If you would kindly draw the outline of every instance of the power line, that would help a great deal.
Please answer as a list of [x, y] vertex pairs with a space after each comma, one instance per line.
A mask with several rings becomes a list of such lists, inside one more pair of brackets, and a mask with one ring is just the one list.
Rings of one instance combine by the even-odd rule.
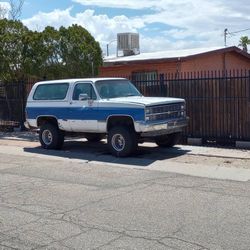
[[248, 28], [246, 29], [240, 30], [232, 32], [229, 32], [229, 34], [233, 34], [242, 32], [250, 30], [250, 28]]
[[245, 29], [231, 32], [229, 32], [227, 28], [224, 30], [224, 45], [226, 48], [227, 44], [227, 36], [229, 35], [233, 36], [234, 34], [239, 33], [250, 30], [250, 28]]

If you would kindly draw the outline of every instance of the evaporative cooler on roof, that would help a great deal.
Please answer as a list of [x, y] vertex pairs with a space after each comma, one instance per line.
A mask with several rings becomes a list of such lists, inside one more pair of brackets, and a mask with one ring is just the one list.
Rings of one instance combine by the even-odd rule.
[[117, 48], [118, 52], [121, 51], [123, 52], [123, 56], [127, 56], [140, 54], [139, 39], [139, 34], [137, 33], [118, 33], [117, 36]]

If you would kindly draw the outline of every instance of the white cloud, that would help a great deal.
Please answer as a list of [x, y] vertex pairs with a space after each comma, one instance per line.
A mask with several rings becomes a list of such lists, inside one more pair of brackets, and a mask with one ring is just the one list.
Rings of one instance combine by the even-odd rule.
[[[161, 0], [146, 0], [142, 1], [126, 0], [121, 1], [109, 0], [71, 0], [86, 6], [91, 6], [121, 8], [138, 9], [151, 9], [153, 14], [146, 14], [141, 16], [129, 17], [125, 15], [119, 15], [111, 17], [106, 14], [96, 14], [94, 10], [88, 9], [73, 15], [71, 13], [71, 8], [64, 10], [55, 10], [49, 13], [40, 12], [36, 15], [29, 19], [23, 20], [24, 24], [33, 29], [40, 30], [49, 25], [53, 26], [57, 28], [63, 25], [66, 27], [75, 23], [83, 26], [99, 41], [104, 51], [106, 51], [106, 44], [116, 38], [116, 34], [120, 32], [142, 32], [140, 42], [141, 52], [147, 52], [159, 50], [180, 49], [195, 47], [202, 47], [223, 46], [223, 31], [226, 27], [230, 31], [235, 31], [247, 28], [250, 28], [250, 6], [247, 0], [230, 1], [226, 0]], [[150, 35], [150, 31], [147, 24], [161, 23], [167, 25], [165, 30], [161, 30], [154, 36]], [[237, 45], [241, 35], [250, 35], [250, 31], [242, 34], [238, 33], [233, 36], [228, 36], [228, 45]], [[115, 43], [111, 43], [110, 48], [111, 52], [115, 53]], [[127, 13], [123, 10], [122, 13]]]
[[61, 26], [67, 27], [73, 24], [77, 24], [82, 26], [88, 30], [95, 38], [96, 40], [100, 42], [104, 50], [105, 50], [107, 43], [116, 38], [116, 34], [120, 32], [135, 32], [139, 29], [144, 27], [144, 22], [139, 18], [135, 18], [131, 19], [123, 15], [110, 18], [106, 15], [95, 15], [95, 12], [92, 10], [87, 10], [83, 12], [78, 13], [73, 17], [70, 12], [71, 10], [70, 8], [65, 10], [54, 10], [53, 12], [47, 13], [40, 12], [36, 15], [31, 18], [23, 20], [23, 23], [31, 29], [40, 31], [44, 29], [47, 25], [57, 28]]
[[86, 6], [96, 6], [101, 7], [116, 8], [120, 8], [137, 9], [154, 8], [159, 6], [159, 0], [149, 0], [137, 1], [135, 4], [135, 0], [125, 0], [121, 1], [111, 0], [104, 0], [106, 1], [100, 0], [72, 0], [72, 2], [78, 3], [83, 5]]
[[33, 30], [41, 31], [47, 26], [52, 26], [56, 28], [58, 28], [61, 26], [67, 26], [71, 25], [74, 21], [74, 18], [70, 15], [71, 8], [69, 8], [65, 10], [61, 10], [57, 9], [53, 11], [48, 13], [40, 12], [32, 17], [28, 19], [23, 20], [24, 25], [28, 27]]
[[0, 2], [0, 7], [1, 7], [5, 8], [10, 9], [10, 5], [9, 2]]
[[0, 2], [0, 19], [4, 18], [8, 18], [8, 15], [11, 8], [9, 3], [7, 2]]
[[202, 0], [204, 1], [196, 0], [147, 0], [141, 1], [127, 0], [120, 1], [110, 0], [71, 0], [85, 6], [110, 7], [117, 8], [142, 9], [148, 8], [149, 9], [153, 9], [156, 13], [149, 15], [145, 15], [141, 17], [145, 23], [159, 22], [182, 28], [203, 30], [201, 29], [212, 30], [219, 26], [224, 28], [228, 26], [234, 26], [241, 29], [243, 25], [249, 25], [250, 13], [250, 7], [249, 0], [239, 0], [235, 1], [229, 0]]

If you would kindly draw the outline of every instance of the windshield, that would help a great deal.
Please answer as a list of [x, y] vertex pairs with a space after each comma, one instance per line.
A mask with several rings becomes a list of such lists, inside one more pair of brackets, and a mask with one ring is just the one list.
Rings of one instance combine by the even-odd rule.
[[95, 83], [96, 87], [97, 90], [101, 98], [106, 99], [122, 97], [135, 96], [141, 96], [140, 92], [136, 89], [136, 88], [130, 81], [126, 80], [101, 80]]

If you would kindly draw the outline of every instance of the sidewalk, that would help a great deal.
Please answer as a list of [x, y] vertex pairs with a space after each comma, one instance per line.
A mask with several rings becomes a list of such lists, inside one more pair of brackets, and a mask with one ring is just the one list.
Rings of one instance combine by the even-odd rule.
[[[197, 146], [183, 145], [180, 147], [188, 152], [185, 154], [192, 155], [211, 156], [225, 158], [245, 159], [249, 159], [250, 161], [250, 150], [246, 150], [233, 148], [232, 147], [228, 148], [224, 147], [219, 147], [201, 146]], [[8, 133], [0, 132], [0, 141], [4, 141], [2, 140], [9, 141], [21, 141], [34, 142], [38, 142], [39, 144], [38, 134], [35, 132], [25, 131], [27, 132], [12, 132]], [[143, 146], [152, 146], [152, 143], [144, 143]], [[81, 140], [83, 139], [76, 138], [71, 139], [74, 140]]]
[[239, 181], [246, 181], [250, 180], [250, 151], [238, 149], [200, 146], [178, 145], [172, 148], [165, 149], [157, 147], [154, 143], [148, 143], [140, 144], [138, 153], [131, 157], [125, 158], [118, 158], [114, 157], [109, 154], [105, 143], [89, 143], [84, 139], [73, 138], [72, 141], [67, 141], [62, 151], [45, 150], [41, 149], [38, 139], [38, 134], [29, 132], [16, 132], [14, 133], [0, 133], [0, 153], [5, 154], [17, 155], [29, 157], [34, 157], [46, 160], [57, 160], [65, 162], [76, 162], [92, 164], [106, 164], [111, 166], [167, 172], [177, 173], [194, 176], [218, 179], [223, 179]]
[[189, 151], [191, 151], [186, 154], [195, 155], [199, 155], [210, 156], [226, 158], [246, 159], [249, 159], [250, 161], [250, 150], [246, 150], [233, 148], [218, 147], [200, 146], [192, 146], [186, 145], [188, 146], [183, 146], [181, 147]]

